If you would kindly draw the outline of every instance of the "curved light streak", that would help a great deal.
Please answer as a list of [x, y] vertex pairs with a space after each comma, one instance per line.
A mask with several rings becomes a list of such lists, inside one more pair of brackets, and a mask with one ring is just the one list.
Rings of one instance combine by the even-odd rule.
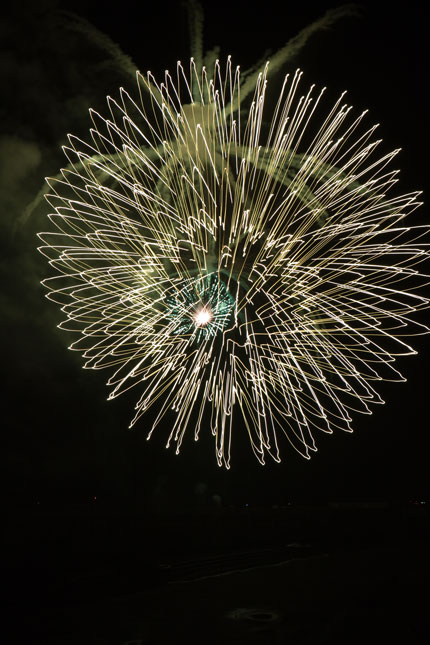
[[147, 438], [162, 421], [169, 429], [167, 447], [174, 441], [178, 453], [187, 429], [196, 437], [209, 425], [215, 438], [217, 464], [229, 467], [233, 424], [241, 416], [256, 458], [264, 464], [266, 453], [279, 462], [279, 438], [284, 435], [306, 459], [316, 449], [315, 432], [351, 431], [351, 412], [371, 413], [370, 405], [383, 402], [373, 386], [380, 380], [404, 380], [394, 365], [397, 356], [415, 353], [404, 337], [429, 331], [411, 316], [430, 302], [416, 291], [428, 281], [415, 267], [428, 257], [425, 226], [410, 226], [405, 220], [418, 205], [419, 192], [391, 195], [399, 172], [389, 167], [398, 150], [380, 155], [374, 127], [364, 127], [365, 113], [353, 116], [342, 95], [330, 110], [323, 107], [323, 93], [312, 86], [302, 94], [302, 71], [286, 76], [274, 111], [265, 107], [268, 65], [258, 77], [252, 101], [245, 111], [240, 99], [240, 69], [232, 67], [230, 57], [223, 71], [218, 60], [211, 73], [191, 63], [188, 75], [181, 64], [159, 84], [150, 72], [145, 76], [138, 73], [136, 98], [122, 88], [118, 99], [108, 98], [108, 119], [91, 110], [93, 126], [89, 143], [71, 135], [64, 150], [69, 162], [60, 179], [50, 179], [53, 231], [40, 234], [44, 253], [57, 274], [44, 281], [50, 298], [61, 305], [66, 318], [61, 327], [80, 334], [70, 348], [83, 353], [86, 368], [109, 368], [110, 399], [135, 386], [141, 390], [132, 426], [156, 403], [157, 414]]

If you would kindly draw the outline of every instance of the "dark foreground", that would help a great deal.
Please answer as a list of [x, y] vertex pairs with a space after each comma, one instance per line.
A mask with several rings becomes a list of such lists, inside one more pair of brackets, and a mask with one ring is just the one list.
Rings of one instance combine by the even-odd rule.
[[[87, 537], [87, 547], [58, 535], [20, 554], [9, 545], [9, 555], [4, 558], [3, 579], [6, 583], [5, 605], [9, 621], [7, 643], [131, 645], [179, 643], [226, 644], [350, 644], [404, 642], [409, 644], [428, 643], [430, 635], [429, 603], [430, 561], [427, 513], [382, 510], [340, 510], [298, 509], [250, 511], [247, 515], [200, 514], [185, 518], [150, 518], [146, 539], [138, 523], [129, 537], [129, 547], [123, 539], [114, 547], [115, 536], [106, 532], [103, 539], [97, 523]], [[156, 524], [163, 531], [149, 535]], [[82, 523], [82, 518], [75, 517], [75, 524]]]

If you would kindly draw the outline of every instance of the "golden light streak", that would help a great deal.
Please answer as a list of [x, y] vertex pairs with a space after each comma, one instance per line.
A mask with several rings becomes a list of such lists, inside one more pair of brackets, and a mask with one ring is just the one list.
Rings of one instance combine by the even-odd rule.
[[430, 331], [413, 313], [429, 307], [429, 299], [419, 294], [429, 277], [418, 272], [417, 265], [428, 258], [428, 227], [409, 225], [409, 215], [419, 204], [419, 192], [396, 196], [387, 195], [398, 182], [398, 171], [389, 168], [398, 151], [377, 155], [382, 140], [373, 138], [377, 126], [364, 126], [366, 111], [355, 117], [343, 94], [328, 111], [324, 104], [326, 92], [313, 86], [301, 93], [302, 71], [286, 77], [272, 116], [265, 106], [269, 64], [258, 77], [250, 106], [240, 105], [240, 68], [233, 69], [229, 58], [223, 71], [218, 60], [211, 72], [191, 60], [189, 75], [178, 62], [176, 75], [167, 74], [159, 84], [151, 73], [137, 76], [137, 100], [122, 88], [118, 100], [108, 97], [109, 117], [91, 111], [92, 126], [89, 143], [70, 135], [64, 150], [69, 162], [60, 179], [49, 179], [52, 231], [40, 235], [54, 275], [45, 280], [49, 298], [60, 304], [66, 317], [61, 327], [79, 334], [71, 348], [83, 353], [86, 368], [110, 368], [110, 399], [137, 385], [141, 391], [131, 426], [154, 404], [158, 410], [147, 438], [161, 422], [168, 429], [167, 446], [174, 442], [178, 453], [186, 432], [192, 429], [196, 441], [207, 426], [213, 432], [218, 465], [230, 466], [234, 421], [241, 418], [255, 455], [262, 464], [267, 454], [279, 462], [282, 435], [307, 459], [316, 448], [315, 432], [351, 431], [352, 412], [371, 413], [371, 405], [384, 403], [373, 387], [378, 380], [405, 380], [394, 366], [395, 357], [415, 353], [404, 337]]

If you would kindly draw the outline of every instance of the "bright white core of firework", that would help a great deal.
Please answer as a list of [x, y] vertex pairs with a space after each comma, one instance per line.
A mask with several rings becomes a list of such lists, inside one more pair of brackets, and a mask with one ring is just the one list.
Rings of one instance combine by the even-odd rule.
[[198, 309], [194, 314], [193, 317], [194, 322], [197, 327], [204, 327], [211, 322], [213, 318], [213, 314], [210, 308], [206, 306]]

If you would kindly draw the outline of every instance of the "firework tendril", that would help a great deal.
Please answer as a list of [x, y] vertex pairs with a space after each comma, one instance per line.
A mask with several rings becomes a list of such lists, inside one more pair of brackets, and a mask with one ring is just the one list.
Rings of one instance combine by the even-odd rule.
[[267, 454], [280, 461], [279, 442], [283, 435], [307, 459], [316, 448], [314, 436], [317, 432], [351, 431], [351, 412], [371, 413], [370, 405], [384, 403], [374, 388], [375, 382], [404, 380], [394, 365], [397, 356], [415, 353], [404, 337], [429, 331], [413, 317], [414, 312], [428, 307], [429, 301], [417, 292], [428, 280], [415, 267], [428, 257], [426, 238], [429, 228], [404, 222], [419, 204], [419, 193], [392, 195], [398, 172], [389, 167], [398, 150], [380, 155], [374, 126], [366, 126], [367, 114], [354, 115], [341, 96], [331, 109], [324, 107], [324, 90], [303, 89], [302, 71], [285, 78], [275, 107], [266, 106], [268, 64], [256, 79], [252, 101], [243, 106], [240, 71], [229, 60], [223, 65], [217, 60], [211, 69], [197, 66], [192, 58], [188, 72], [179, 62], [175, 74], [158, 83], [151, 73], [137, 75], [137, 92], [133, 95], [121, 88], [118, 99], [108, 97], [108, 119], [91, 110], [92, 126], [89, 143], [70, 135], [65, 149], [69, 164], [58, 178], [49, 180], [52, 232], [39, 234], [55, 274], [44, 281], [50, 298], [61, 305], [66, 318], [61, 327], [79, 334], [71, 348], [84, 353], [85, 367], [110, 369], [110, 399], [135, 386], [140, 394], [131, 426], [154, 405], [148, 439], [158, 423], [169, 428], [167, 446], [175, 442], [177, 453], [188, 429], [196, 437], [210, 428], [215, 438], [217, 464], [229, 467], [233, 425], [248, 433], [252, 450], [262, 464]]

